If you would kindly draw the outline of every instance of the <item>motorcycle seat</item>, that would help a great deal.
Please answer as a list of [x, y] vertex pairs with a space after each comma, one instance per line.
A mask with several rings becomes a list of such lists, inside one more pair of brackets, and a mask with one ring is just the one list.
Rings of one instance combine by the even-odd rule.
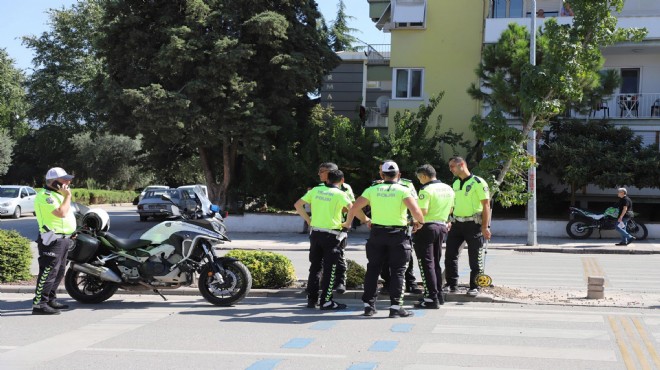
[[152, 243], [148, 240], [138, 239], [126, 239], [120, 238], [106, 231], [103, 236], [114, 245], [124, 250], [132, 250], [148, 246]]

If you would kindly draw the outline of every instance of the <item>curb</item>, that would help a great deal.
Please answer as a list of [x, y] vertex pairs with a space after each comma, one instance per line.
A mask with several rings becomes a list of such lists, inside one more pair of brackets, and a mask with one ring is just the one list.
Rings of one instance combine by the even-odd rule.
[[[302, 300], [306, 300], [306, 292], [301, 289], [294, 289], [289, 288], [285, 289], [251, 289], [247, 297], [266, 297], [289, 298], [298, 298]], [[490, 303], [495, 302], [493, 296], [483, 293], [476, 297], [470, 297], [465, 294], [457, 293], [445, 293], [445, 302], [469, 302]], [[0, 285], [0, 293], [34, 294], [35, 290], [35, 286], [21, 285]], [[159, 290], [163, 295], [182, 296], [201, 296], [197, 289], [188, 287], [168, 290]], [[361, 300], [363, 291], [357, 290], [349, 290], [342, 294], [336, 293], [334, 295], [337, 299]], [[149, 290], [132, 291], [126, 290], [120, 290], [115, 294], [120, 295], [153, 295], [160, 298], [158, 295]], [[421, 296], [407, 293], [404, 297], [404, 301], [417, 301]], [[57, 289], [57, 294], [67, 294], [66, 289], [61, 287]], [[379, 295], [379, 298], [388, 297], [385, 295]]]

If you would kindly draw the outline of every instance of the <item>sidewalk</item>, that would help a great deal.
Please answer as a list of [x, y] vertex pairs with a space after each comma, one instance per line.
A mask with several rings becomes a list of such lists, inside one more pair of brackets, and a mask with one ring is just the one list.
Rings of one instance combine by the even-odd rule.
[[[601, 239], [593, 238], [582, 240], [576, 240], [568, 238], [550, 237], [537, 237], [538, 245], [534, 246], [526, 245], [527, 240], [523, 237], [499, 237], [495, 236], [488, 245], [489, 249], [513, 250], [521, 252], [539, 252], [562, 253], [591, 254], [660, 254], [660, 240], [654, 239], [634, 242], [626, 246], [616, 246], [618, 238], [605, 238]], [[229, 233], [232, 242], [223, 245], [221, 249], [247, 249], [280, 251], [305, 250], [309, 248], [308, 234], [294, 233]], [[349, 233], [348, 244], [348, 250], [363, 250], [369, 233], [359, 232]]]

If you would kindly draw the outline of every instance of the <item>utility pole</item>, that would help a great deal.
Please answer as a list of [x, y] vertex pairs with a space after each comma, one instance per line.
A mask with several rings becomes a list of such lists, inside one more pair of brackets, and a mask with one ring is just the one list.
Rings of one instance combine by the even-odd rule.
[[[527, 208], [528, 220], [528, 232], [527, 245], [532, 246], [537, 245], [537, 233], [536, 182], [536, 133], [534, 129], [530, 127], [528, 142], [528, 152], [532, 160], [532, 164], [528, 172], [528, 190], [531, 195]], [[537, 5], [536, 0], [531, 0], [532, 2], [530, 41], [530, 64], [535, 67], [536, 64], [536, 19]]]

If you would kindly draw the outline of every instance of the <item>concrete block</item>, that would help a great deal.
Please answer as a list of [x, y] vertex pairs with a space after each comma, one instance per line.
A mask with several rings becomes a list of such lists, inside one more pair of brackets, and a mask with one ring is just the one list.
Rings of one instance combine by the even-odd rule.
[[588, 285], [588, 291], [600, 292], [604, 291], [604, 287], [600, 285]]
[[605, 278], [601, 276], [589, 276], [588, 279], [588, 284], [591, 285], [604, 285], [605, 281]]
[[603, 299], [604, 297], [604, 292], [598, 292], [588, 291], [587, 295], [587, 299]]

